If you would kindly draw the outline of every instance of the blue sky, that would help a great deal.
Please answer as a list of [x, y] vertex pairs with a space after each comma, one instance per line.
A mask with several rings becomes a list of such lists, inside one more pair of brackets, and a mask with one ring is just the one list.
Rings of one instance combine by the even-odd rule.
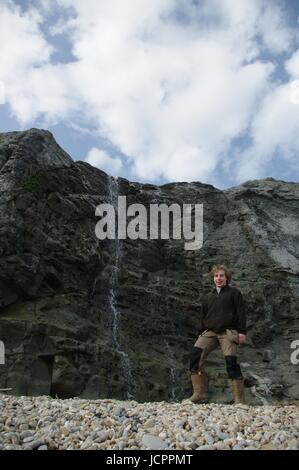
[[251, 179], [271, 177], [288, 181], [299, 181], [298, 159], [299, 151], [299, 2], [294, 0], [183, 0], [56, 0], [2, 0], [0, 4], [0, 131], [22, 130], [33, 127], [49, 129], [63, 148], [76, 160], [85, 160], [111, 174], [125, 177], [131, 180], [159, 184], [172, 181], [201, 181], [224, 189]]

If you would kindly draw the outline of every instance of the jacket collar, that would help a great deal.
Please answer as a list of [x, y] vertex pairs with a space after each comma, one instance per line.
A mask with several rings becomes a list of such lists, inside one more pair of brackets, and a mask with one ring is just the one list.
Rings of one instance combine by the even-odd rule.
[[[224, 291], [225, 290], [229, 289], [229, 285], [227, 283], [223, 288], [222, 287], [220, 292]], [[213, 293], [217, 293], [217, 292], [216, 285], [212, 291]]]

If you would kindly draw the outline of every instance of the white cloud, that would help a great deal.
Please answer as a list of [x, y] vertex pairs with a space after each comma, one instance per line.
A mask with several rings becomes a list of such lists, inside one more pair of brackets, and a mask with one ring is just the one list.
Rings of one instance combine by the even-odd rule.
[[[294, 32], [287, 27], [285, 23], [284, 11], [281, 7], [279, 3], [272, 2], [269, 8], [263, 8], [263, 13], [260, 17], [258, 21], [258, 25], [257, 34], [261, 34], [263, 40], [264, 46], [268, 49], [273, 53], [281, 53], [288, 50], [292, 43], [294, 36]], [[260, 1], [261, 4], [264, 3]]]
[[20, 122], [24, 124], [30, 123], [41, 114], [45, 114], [48, 124], [55, 124], [58, 122], [66, 122], [76, 114], [84, 115], [84, 109], [82, 112], [81, 101], [77, 94], [77, 90], [74, 86], [73, 81], [73, 74], [74, 72], [72, 64], [59, 64], [55, 65], [47, 64], [42, 67], [31, 67], [26, 70], [26, 78], [25, 82], [17, 80], [11, 82], [8, 86], [10, 94], [10, 103]]
[[5, 104], [6, 98], [5, 90], [5, 86], [3, 82], [1, 80], [0, 83], [0, 105], [3, 104]]
[[[280, 53], [289, 49], [293, 38], [294, 33], [287, 24], [286, 20], [285, 3], [278, 1], [252, 0], [254, 1], [242, 0], [207, 0], [206, 3], [207, 12], [211, 15], [215, 15], [218, 19], [223, 29], [229, 31], [242, 43], [243, 48], [247, 41], [248, 49], [254, 57], [258, 53], [261, 46], [269, 51], [273, 53]], [[257, 38], [261, 41], [257, 44]]]
[[[285, 21], [280, 2], [260, 0], [203, 0], [197, 5], [190, 0], [186, 0], [183, 5], [177, 0], [55, 0], [62, 12], [71, 7], [73, 14], [64, 24], [58, 19], [51, 32], [66, 35], [72, 44], [72, 52], [76, 60], [67, 64], [51, 65], [50, 60], [51, 49], [40, 30], [41, 19], [37, 11], [33, 9], [21, 17], [17, 9], [4, 7], [6, 18], [5, 31], [0, 30], [0, 38], [5, 46], [0, 53], [11, 60], [5, 77], [9, 85], [9, 102], [15, 114], [25, 126], [42, 114], [50, 123], [60, 122], [81, 124], [91, 123], [101, 137], [110, 140], [112, 144], [128, 157], [132, 178], [152, 180], [163, 178], [169, 180], [196, 180], [209, 181], [225, 155], [230, 159], [231, 142], [243, 134], [250, 133], [258, 157], [252, 159], [249, 168], [255, 166], [258, 174], [261, 164], [267, 160], [262, 151], [278, 146], [272, 132], [272, 147], [268, 116], [279, 115], [286, 92], [283, 85], [275, 85], [272, 81], [273, 63], [260, 60], [259, 53], [267, 51], [272, 55], [288, 51], [292, 42], [292, 31]], [[93, 148], [87, 158], [115, 171], [122, 171], [121, 161]], [[247, 171], [246, 157], [250, 154], [249, 150], [241, 155], [241, 162], [231, 160], [236, 168], [236, 179]], [[295, 55], [288, 64], [289, 70], [298, 69]], [[268, 147], [257, 146], [264, 135], [268, 136]], [[27, 76], [25, 81], [14, 73], [21, 68]], [[284, 145], [293, 132], [285, 130]], [[18, 50], [20, 36], [24, 46], [22, 52]], [[7, 45], [6, 35], [12, 42], [11, 50]], [[33, 51], [28, 47], [34, 43]]]
[[288, 165], [290, 169], [297, 170], [299, 149], [299, 88], [298, 81], [294, 82], [291, 78], [299, 77], [299, 50], [293, 54], [293, 56], [286, 63], [286, 68], [289, 72], [291, 80], [286, 83], [272, 87], [261, 102], [257, 113], [253, 120], [250, 134], [252, 141], [251, 147], [243, 153], [237, 164], [237, 177], [239, 181], [246, 179], [255, 178], [265, 176], [265, 172], [275, 158], [279, 158], [282, 167]]
[[285, 67], [291, 78], [296, 79], [294, 80], [299, 79], [299, 48], [297, 51], [293, 53], [292, 57], [288, 60], [286, 61], [285, 66]]
[[24, 81], [25, 78], [23, 74], [30, 68], [41, 65], [48, 62], [53, 48], [46, 42], [41, 33], [40, 26], [42, 18], [36, 9], [29, 9], [26, 14], [22, 14], [20, 8], [16, 6], [13, 2], [3, 0], [0, 5], [0, 61], [1, 65], [0, 74], [1, 79], [8, 82], [15, 80]]
[[[0, 61], [1, 65], [0, 72], [0, 79], [5, 90], [5, 97], [20, 121], [26, 123], [35, 118], [39, 112], [35, 103], [36, 93], [29, 77], [37, 70], [42, 70], [42, 66], [49, 63], [50, 57], [53, 49], [46, 41], [41, 33], [40, 26], [42, 21], [42, 17], [36, 9], [29, 9], [24, 15], [20, 8], [10, 1], [5, 1], [0, 3]], [[44, 74], [42, 79], [45, 80]]]
[[119, 158], [115, 157], [114, 158], [110, 157], [106, 151], [98, 149], [94, 147], [88, 152], [87, 158], [86, 156], [85, 161], [93, 166], [97, 167], [111, 175], [117, 176], [118, 172], [122, 169], [122, 162]]

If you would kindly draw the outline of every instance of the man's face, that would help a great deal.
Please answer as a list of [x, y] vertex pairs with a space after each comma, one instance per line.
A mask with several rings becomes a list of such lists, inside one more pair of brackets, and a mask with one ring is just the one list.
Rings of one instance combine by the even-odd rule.
[[225, 286], [227, 281], [227, 279], [224, 271], [223, 270], [219, 270], [214, 273], [214, 280], [215, 286], [221, 288]]

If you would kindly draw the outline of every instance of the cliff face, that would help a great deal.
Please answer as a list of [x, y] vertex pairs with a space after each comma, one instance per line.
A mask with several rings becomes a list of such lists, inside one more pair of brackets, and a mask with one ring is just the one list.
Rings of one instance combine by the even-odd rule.
[[[244, 373], [249, 379], [248, 399], [252, 403], [299, 398], [298, 367], [291, 363], [291, 342], [299, 338], [299, 184], [270, 180], [252, 181], [225, 191], [200, 183], [174, 183], [161, 186], [133, 183], [121, 178], [115, 179], [86, 163], [72, 160], [57, 144], [49, 132], [32, 129], [28, 131], [0, 134], [0, 338], [5, 346], [5, 365], [0, 365], [0, 388], [12, 388], [12, 394], [31, 395], [131, 398], [141, 401], [180, 399], [190, 394], [189, 367], [189, 352], [197, 337], [200, 315], [200, 297], [212, 287], [206, 275], [214, 263], [225, 263], [233, 269], [233, 284], [241, 290], [246, 300], [249, 330], [247, 343], [240, 348], [240, 361]], [[102, 203], [116, 204], [118, 195], [127, 196], [127, 205], [138, 202], [148, 208], [150, 204], [204, 204], [204, 243], [200, 250], [186, 251], [182, 240], [99, 240], [95, 234], [96, 223], [95, 208]], [[211, 353], [207, 368], [210, 378], [211, 400], [226, 403], [232, 399], [221, 351]]]

